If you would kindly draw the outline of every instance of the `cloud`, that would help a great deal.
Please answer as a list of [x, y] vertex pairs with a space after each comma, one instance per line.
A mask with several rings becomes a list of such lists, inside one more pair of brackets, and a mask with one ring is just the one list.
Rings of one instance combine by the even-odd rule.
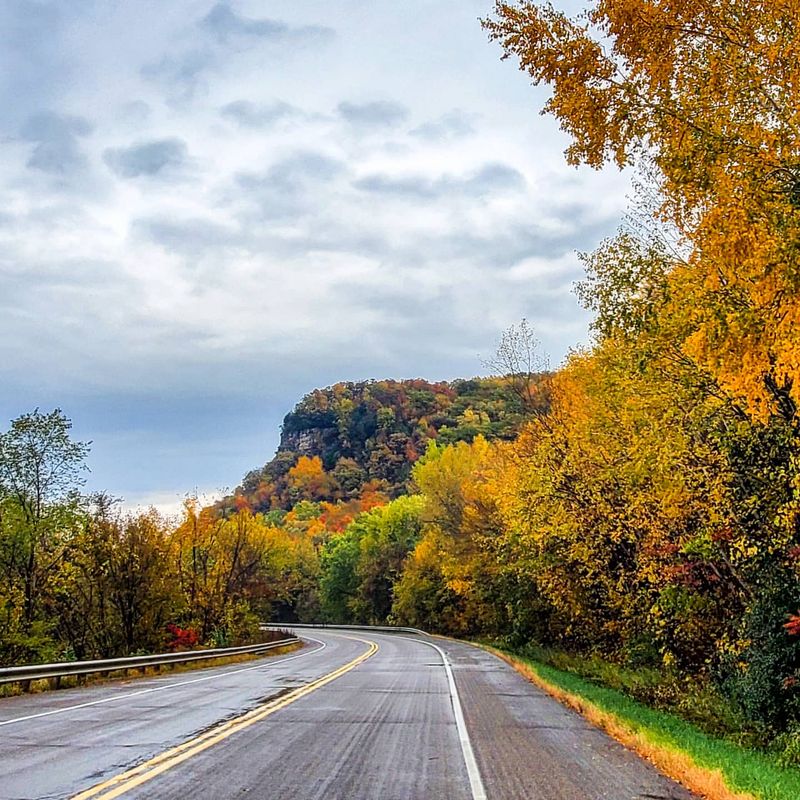
[[418, 200], [432, 200], [446, 196], [465, 195], [480, 197], [499, 192], [519, 191], [525, 188], [526, 182], [522, 174], [517, 170], [507, 165], [497, 163], [485, 165], [471, 174], [464, 176], [443, 175], [435, 178], [419, 175], [394, 176], [381, 173], [372, 174], [356, 180], [352, 184], [358, 189], [365, 192]]
[[526, 180], [519, 170], [502, 163], [491, 163], [485, 165], [459, 184], [469, 193], [483, 194], [495, 191], [522, 191], [526, 186]]
[[[230, 65], [231, 54], [252, 49], [256, 45], [271, 44], [277, 46], [289, 44], [295, 47], [325, 43], [335, 39], [335, 31], [330, 27], [319, 25], [293, 26], [281, 20], [264, 18], [257, 19], [241, 16], [226, 2], [219, 2], [203, 17], [198, 21], [192, 36], [193, 46], [181, 51], [169, 52], [141, 67], [141, 75], [149, 80], [160, 82], [166, 89], [168, 102], [172, 105], [186, 104], [210, 90], [205, 75], [212, 70], [220, 71]], [[197, 28], [204, 32], [205, 36], [197, 36]]]
[[175, 170], [187, 162], [187, 147], [185, 142], [178, 138], [168, 138], [133, 144], [127, 147], [105, 149], [103, 158], [108, 167], [118, 176], [126, 179], [144, 176], [151, 177]]
[[29, 168], [56, 175], [66, 175], [86, 168], [87, 160], [79, 144], [79, 139], [88, 136], [92, 129], [91, 123], [83, 117], [49, 112], [41, 112], [30, 117], [21, 129], [21, 135], [24, 140], [35, 143], [27, 162]]
[[443, 115], [436, 120], [425, 123], [411, 130], [410, 135], [433, 142], [451, 141], [469, 136], [475, 133], [473, 123], [478, 115], [468, 114], [460, 110], [456, 109]]
[[162, 82], [167, 88], [168, 101], [174, 104], [191, 101], [204, 85], [203, 73], [215, 63], [214, 53], [208, 49], [192, 49], [177, 55], [168, 54], [154, 62], [146, 64], [141, 69], [142, 76], [148, 79]]
[[307, 214], [320, 204], [325, 193], [332, 183], [348, 172], [345, 163], [324, 153], [315, 151], [299, 151], [273, 163], [263, 172], [242, 172], [237, 175], [234, 196], [243, 197], [256, 202], [262, 215], [273, 218]]
[[246, 239], [237, 229], [208, 218], [192, 218], [176, 219], [150, 216], [134, 220], [131, 225], [132, 231], [136, 237], [154, 242], [168, 251], [182, 253], [190, 257], [192, 265], [204, 254], [209, 254], [214, 259], [222, 249], [246, 244]]
[[263, 178], [285, 190], [291, 190], [294, 186], [312, 181], [317, 182], [328, 182], [344, 172], [345, 166], [343, 162], [324, 153], [313, 151], [300, 151], [273, 164]]
[[236, 13], [227, 2], [218, 2], [200, 22], [200, 26], [209, 32], [222, 45], [238, 39], [255, 39], [275, 41], [322, 39], [332, 38], [334, 30], [325, 26], [305, 26], [293, 27], [280, 20], [264, 18], [257, 19], [244, 17]]
[[[7, 420], [34, 407], [62, 406], [75, 420], [77, 436], [97, 442], [91, 458], [93, 488], [153, 497], [166, 490], [233, 483], [275, 446], [281, 418], [304, 391], [339, 380], [386, 376], [443, 378], [473, 374], [501, 330], [527, 314], [556, 359], [586, 336], [585, 321], [568, 286], [581, 273], [574, 249], [589, 249], [616, 229], [628, 178], [562, 166], [565, 141], [556, 124], [538, 117], [530, 87], [498, 60], [475, 21], [484, 0], [444, 0], [426, 4], [425, 15], [409, 15], [403, 3], [259, 3], [252, 0], [141, 0], [135, 4], [9, 0], [0, 4], [0, 27], [11, 33], [0, 51], [0, 241], [0, 415]], [[413, 59], [396, 58], [416, 46]]]
[[279, 121], [301, 117], [302, 113], [299, 109], [283, 101], [278, 101], [268, 104], [258, 104], [245, 100], [238, 100], [227, 104], [220, 109], [221, 115], [243, 126], [253, 128], [263, 128], [268, 127]]
[[408, 115], [408, 109], [401, 104], [389, 101], [376, 101], [358, 104], [344, 101], [337, 106], [338, 114], [351, 125], [370, 128], [380, 128], [396, 126], [404, 122]]
[[147, 103], [141, 100], [127, 101], [122, 105], [120, 112], [124, 119], [128, 120], [135, 125], [139, 125], [145, 123], [151, 117], [152, 109]]
[[0, 101], [2, 105], [2, 125], [8, 131], [15, 131], [32, 114], [48, 108], [56, 108], [62, 98], [72, 56], [62, 45], [64, 34], [74, 16], [79, 16], [85, 11], [78, 2], [65, 6], [59, 3], [41, 2], [19, 2], [15, 0], [6, 0], [0, 4], [0, 29], [3, 33], [3, 44], [0, 50]]

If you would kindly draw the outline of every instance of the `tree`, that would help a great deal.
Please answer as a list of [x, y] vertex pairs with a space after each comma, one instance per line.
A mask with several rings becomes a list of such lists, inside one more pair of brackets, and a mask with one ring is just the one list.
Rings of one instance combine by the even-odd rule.
[[163, 646], [164, 629], [176, 604], [177, 598], [174, 583], [170, 579], [168, 553], [169, 527], [154, 510], [127, 515], [115, 509], [106, 496], [93, 497], [94, 507], [86, 516], [80, 531], [70, 540], [60, 570], [60, 578], [53, 590], [52, 610], [55, 614], [57, 630], [78, 658], [105, 658], [129, 654], [143, 650], [157, 650]]
[[353, 618], [352, 603], [357, 596], [359, 587], [357, 568], [360, 555], [360, 532], [349, 525], [344, 532], [331, 540], [322, 550], [321, 559], [320, 591], [322, 600], [322, 609], [328, 620], [337, 623], [350, 623]]
[[25, 624], [30, 626], [36, 617], [41, 593], [45, 582], [58, 568], [75, 521], [79, 500], [77, 491], [84, 481], [82, 475], [86, 469], [85, 460], [90, 448], [90, 442], [75, 442], [70, 438], [71, 421], [58, 409], [44, 415], [37, 409], [12, 421], [9, 431], [0, 435], [0, 502], [2, 506], [0, 533], [4, 540], [5, 573], [13, 580], [21, 580], [23, 595], [23, 613]]
[[294, 501], [306, 499], [312, 501], [333, 499], [338, 493], [338, 488], [332, 475], [325, 471], [322, 460], [319, 456], [300, 456], [296, 464], [289, 470], [287, 475], [290, 498]]
[[542, 408], [541, 376], [547, 369], [547, 360], [540, 352], [540, 343], [528, 321], [524, 317], [518, 325], [513, 325], [503, 332], [496, 353], [483, 364], [494, 376], [507, 384], [525, 412], [531, 415]]
[[399, 624], [417, 627], [430, 631], [463, 634], [465, 629], [462, 597], [448, 585], [445, 566], [450, 558], [449, 549], [440, 530], [434, 529], [427, 531], [406, 561], [401, 577], [394, 586], [394, 598], [392, 613]]
[[359, 515], [342, 533], [332, 538], [323, 548], [321, 560], [322, 573], [320, 581], [323, 608], [330, 619], [337, 622], [351, 621], [378, 624], [385, 622], [391, 611], [394, 586], [400, 577], [405, 560], [416, 544], [421, 534], [422, 525], [420, 516], [422, 497], [399, 497], [387, 505]]
[[652, 171], [662, 202], [656, 214], [671, 224], [687, 245], [688, 259], [670, 273], [672, 312], [687, 326], [680, 344], [683, 352], [708, 371], [760, 421], [776, 413], [791, 421], [795, 417], [800, 388], [800, 85], [795, 77], [800, 54], [800, 4], [789, 0], [742, 3], [736, 0], [665, 3], [648, 0], [600, 0], [573, 19], [545, 4], [497, 2], [495, 17], [483, 22], [491, 37], [501, 43], [506, 57], [515, 57], [535, 83], [549, 83], [553, 93], [544, 110], [554, 115], [572, 138], [567, 160], [599, 167], [610, 160]]

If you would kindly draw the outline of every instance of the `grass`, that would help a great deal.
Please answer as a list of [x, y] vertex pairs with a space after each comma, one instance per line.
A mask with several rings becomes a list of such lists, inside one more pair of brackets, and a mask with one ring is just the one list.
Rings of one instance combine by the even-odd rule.
[[607, 660], [597, 654], [575, 654], [556, 649], [542, 647], [531, 643], [514, 651], [516, 655], [580, 676], [592, 683], [616, 690], [650, 708], [672, 713], [715, 737], [731, 740], [751, 749], [761, 749], [768, 737], [766, 732], [755, 727], [739, 714], [729, 700], [723, 697], [708, 678], [682, 676], [675, 672], [644, 665], [629, 666]]
[[736, 743], [704, 732], [691, 723], [673, 714], [651, 708], [616, 689], [598, 685], [574, 673], [543, 663], [525, 655], [489, 648], [550, 694], [578, 711], [624, 744], [650, 760], [666, 774], [710, 800], [798, 800], [800, 796], [800, 770], [780, 765], [774, 755], [751, 750]]

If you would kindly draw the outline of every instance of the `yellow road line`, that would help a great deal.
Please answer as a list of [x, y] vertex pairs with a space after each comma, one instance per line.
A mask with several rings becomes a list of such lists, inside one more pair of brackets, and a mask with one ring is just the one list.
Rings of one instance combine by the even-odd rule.
[[377, 644], [361, 638], [346, 636], [368, 645], [368, 649], [358, 657], [327, 674], [281, 697], [271, 701], [239, 717], [228, 721], [129, 770], [73, 796], [72, 800], [111, 800], [120, 796], [240, 731], [254, 724], [348, 672], [375, 654], [379, 649]]

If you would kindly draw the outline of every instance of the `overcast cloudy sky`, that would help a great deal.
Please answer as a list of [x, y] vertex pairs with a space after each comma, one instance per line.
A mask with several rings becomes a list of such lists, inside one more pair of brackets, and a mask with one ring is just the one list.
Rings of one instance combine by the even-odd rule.
[[450, 378], [477, 374], [503, 329], [525, 316], [534, 324], [553, 365], [586, 337], [587, 320], [570, 290], [581, 271], [574, 251], [592, 248], [617, 226], [625, 205], [626, 177], [566, 167], [562, 155], [566, 141], [553, 121], [538, 114], [546, 90], [534, 89], [481, 30], [477, 19], [491, 11], [490, 0], [283, 0], [170, 0], [5, 0], [0, 6], [0, 345], [1, 423], [29, 410], [59, 406], [73, 419], [78, 437], [93, 440], [90, 483], [135, 503], [174, 505], [185, 492], [235, 486], [245, 471], [266, 461], [275, 449], [281, 418], [305, 391], [340, 380], [386, 377]]

